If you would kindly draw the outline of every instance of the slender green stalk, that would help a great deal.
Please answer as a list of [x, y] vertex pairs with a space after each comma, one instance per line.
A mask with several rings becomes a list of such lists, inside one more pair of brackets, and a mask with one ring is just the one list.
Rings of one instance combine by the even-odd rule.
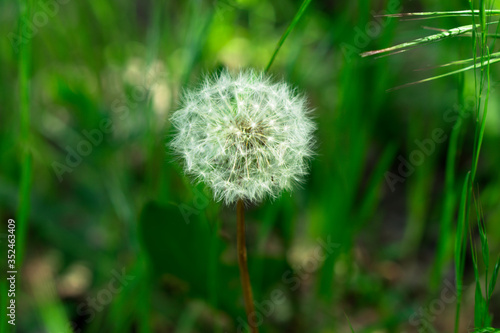
[[[473, 56], [476, 57], [478, 46], [481, 59], [487, 59], [481, 67], [480, 80], [477, 79], [476, 63], [478, 62], [474, 59], [474, 74], [477, 100], [476, 109], [475, 128], [473, 154], [471, 169], [464, 184], [464, 190], [460, 207], [460, 217], [458, 222], [457, 231], [456, 255], [459, 253], [460, 258], [456, 258], [457, 290], [457, 303], [455, 323], [455, 332], [458, 332], [460, 312], [461, 290], [463, 277], [466, 237], [467, 228], [464, 227], [469, 220], [468, 216], [470, 211], [472, 201], [474, 197], [474, 186], [478, 163], [485, 127], [490, 91], [490, 64], [494, 62], [491, 58], [489, 49], [487, 45], [487, 34], [486, 27], [489, 23], [486, 22], [486, 17], [485, 2], [480, 0], [479, 18], [481, 29], [479, 37], [474, 17], [472, 16], [473, 23], [472, 40]], [[471, 243], [471, 247], [476, 284], [475, 303], [475, 325], [486, 324], [487, 312], [486, 303], [483, 299], [480, 284], [477, 263], [477, 255], [474, 243], [473, 244], [472, 233], [470, 230]], [[488, 249], [486, 237], [484, 231], [479, 227], [482, 245], [483, 258], [488, 258]], [[474, 200], [476, 211], [478, 214], [478, 223], [482, 223], [479, 215], [480, 207], [480, 203]], [[486, 283], [485, 287], [487, 288], [488, 263], [486, 266]], [[475, 12], [472, 1], [469, 1], [471, 7], [471, 11]], [[485, 92], [485, 100], [483, 107], [481, 101]], [[460, 235], [463, 240], [458, 240]], [[489, 293], [486, 288], [486, 295]], [[466, 192], [465, 197], [464, 201], [464, 192]]]
[[[473, 264], [476, 286], [474, 312], [474, 321], [476, 327], [491, 325], [491, 318], [488, 312], [488, 284], [489, 262], [489, 249], [484, 224], [484, 220], [480, 203], [478, 198], [477, 201], [473, 187], [484, 134], [488, 108], [490, 91], [490, 65], [493, 61], [490, 61], [490, 51], [487, 44], [486, 25], [485, 2], [480, 0], [480, 17], [481, 29], [479, 38], [480, 42], [480, 52], [482, 58], [488, 58], [488, 63], [485, 69], [481, 69], [481, 76], [479, 82], [478, 105], [476, 114], [475, 135], [473, 157], [471, 172], [471, 182], [469, 192], [471, 202], [474, 196], [474, 205], [477, 215], [477, 220], [481, 245], [481, 249], [485, 270], [484, 279], [486, 296], [483, 297], [478, 267], [477, 251], [472, 241], [472, 230], [471, 233], [471, 249], [473, 256]], [[481, 109], [481, 101], [484, 93], [485, 95], [484, 104]]]
[[464, 75], [460, 75], [459, 102], [461, 106], [459, 109], [459, 117], [453, 127], [450, 137], [446, 160], [444, 204], [440, 222], [440, 230], [437, 253], [432, 272], [431, 279], [431, 291], [434, 293], [441, 282], [445, 265], [448, 261], [450, 252], [450, 248], [452, 240], [452, 225], [456, 204], [456, 198], [455, 189], [456, 177], [455, 173], [456, 159], [458, 148], [458, 142], [459, 134], [463, 124], [464, 102]]
[[443, 74], [435, 76], [414, 82], [409, 83], [402, 85], [389, 89], [387, 91], [391, 91], [417, 84], [427, 82], [448, 76], [464, 72], [469, 70], [476, 69], [489, 66], [491, 64], [495, 63], [500, 62], [500, 58], [495, 58], [497, 59], [490, 59], [480, 62], [476, 62], [472, 65], [453, 71]]
[[265, 69], [265, 72], [268, 72], [275, 59], [276, 56], [284, 42], [290, 33], [297, 24], [302, 16], [306, 10], [311, 0], [304, 0], [301, 6], [290, 24], [280, 39], [272, 56], [268, 64]]
[[[440, 68], [456, 65], [461, 65], [470, 63], [474, 62], [476, 58], [474, 57], [475, 58], [471, 58], [450, 62], [442, 65], [427, 67], [419, 70], [429, 69]], [[492, 60], [500, 57], [500, 52], [494, 52], [496, 53], [491, 53], [489, 57], [490, 61]], [[479, 63], [477, 63], [480, 67], [482, 63], [487, 64], [488, 59], [484, 58], [486, 59], [480, 59], [483, 61]]]
[[416, 39], [412, 41], [403, 43], [397, 45], [382, 49], [378, 50], [365, 52], [360, 55], [363, 57], [381, 54], [388, 55], [395, 53], [407, 51], [410, 48], [442, 40], [446, 38], [457, 36], [474, 30], [475, 25], [465, 25], [443, 31], [439, 33], [424, 37]]
[[244, 208], [244, 202], [240, 199], [237, 203], [237, 243], [238, 261], [243, 292], [246, 313], [248, 322], [252, 333], [257, 333], [258, 329], [255, 324], [251, 319], [251, 315], [255, 314], [253, 302], [253, 298], [249, 275], [248, 271], [247, 260], [247, 256], [245, 240], [245, 231]]
[[181, 79], [182, 87], [186, 87], [193, 69], [194, 69], [199, 58], [204, 45], [207, 40], [215, 14], [215, 9], [211, 7], [207, 9], [202, 8], [201, 3], [195, 2], [189, 2], [192, 6], [190, 20], [188, 27], [188, 32], [186, 40], [186, 46], [189, 51], [187, 55]]
[[[488, 60], [486, 68], [486, 79], [487, 89], [484, 106], [483, 107], [483, 112], [481, 116], [478, 109], [477, 116], [477, 124], [476, 128], [478, 129], [477, 133], [477, 137], [475, 145], [473, 162], [471, 172], [472, 175], [471, 178], [474, 182], [477, 169], [478, 161], [485, 129], [487, 113], [489, 97], [490, 85], [490, 74], [489, 76], [490, 68], [489, 66], [492, 61]], [[481, 94], [479, 98], [480, 101]]]
[[[479, 15], [483, 14], [481, 10], [461, 10], [459, 11], [446, 11], [424, 12], [402, 13], [389, 14], [381, 15], [379, 16], [386, 17], [392, 17], [396, 18], [407, 17], [420, 17], [423, 19], [437, 18], [448, 17], [455, 17], [462, 16], [466, 17]], [[500, 10], [484, 10], [484, 15], [500, 15]]]
[[458, 215], [455, 248], [455, 269], [456, 287], [457, 301], [456, 305], [455, 326], [454, 332], [458, 333], [460, 315], [461, 299], [463, 288], [463, 275], [465, 259], [465, 252], [467, 240], [465, 233], [467, 232], [466, 225], [466, 221], [468, 221], [468, 203], [470, 184], [470, 170], [467, 174], [463, 185], [461, 198]]
[[[467, 231], [466, 224], [468, 220], [470, 201], [474, 179], [471, 170], [467, 174], [462, 191], [461, 199], [457, 224], [455, 247], [455, 269], [456, 281], [457, 297], [455, 317], [455, 323], [454, 332], [458, 333], [459, 328], [461, 300], [463, 287], [463, 277], [465, 257], [465, 251], [467, 239], [466, 235]], [[474, 29], [472, 31], [472, 48], [474, 60], [473, 66], [474, 70], [475, 87], [477, 87], [476, 66], [476, 29], [475, 16], [472, 16], [472, 21]], [[471, 12], [475, 12], [472, 1], [469, 1]], [[479, 113], [480, 103], [480, 96], [476, 107], [477, 113]], [[476, 153], [474, 148], [473, 155]]]

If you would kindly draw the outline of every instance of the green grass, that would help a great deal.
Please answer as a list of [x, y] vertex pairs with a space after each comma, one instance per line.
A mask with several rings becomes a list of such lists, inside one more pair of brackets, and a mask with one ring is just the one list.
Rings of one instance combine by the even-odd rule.
[[276, 46], [275, 50], [272, 55], [264, 71], [264, 72], [268, 72], [274, 61], [280, 49], [290, 33], [294, 28], [297, 24], [303, 15], [309, 5], [311, 1], [312, 0], [304, 0], [301, 5], [295, 16], [286, 30], [281, 37]]
[[[317, 153], [305, 183], [275, 200], [247, 208], [247, 241], [250, 273], [256, 300], [264, 311], [273, 291], [280, 290], [285, 297], [263, 321], [260, 332], [410, 332], [416, 329], [409, 319], [441, 296], [444, 281], [455, 279], [458, 299], [430, 322], [444, 332], [496, 332], [499, 326], [498, 287], [500, 229], [498, 153], [500, 118], [498, 111], [498, 3], [474, 1], [468, 11], [461, 2], [406, 2], [389, 18], [372, 15], [387, 13], [391, 4], [362, 0], [350, 2], [232, 0], [169, 2], [111, 2], [67, 2], [16, 54], [7, 38], [0, 39], [1, 84], [0, 95], [0, 218], [16, 218], [19, 277], [17, 330], [25, 332], [66, 332], [70, 322], [78, 323], [83, 332], [233, 332], [244, 314], [236, 265], [234, 208], [215, 203], [203, 186], [193, 186], [166, 148], [171, 136], [168, 115], [177, 108], [181, 90], [197, 84], [202, 74], [249, 67], [273, 72], [273, 78], [287, 80], [308, 97], [317, 125]], [[398, 173], [399, 157], [407, 158], [418, 148], [414, 141], [427, 139], [435, 128], [442, 128], [448, 138], [392, 192], [386, 181], [386, 172]], [[101, 120], [112, 119], [114, 129], [59, 183], [51, 166], [54, 161], [65, 163], [68, 147], [75, 149], [87, 131], [98, 128]], [[38, 2], [0, 2], [0, 29], [4, 38], [42, 10]], [[90, 320], [76, 308], [109, 287], [113, 271], [122, 269], [135, 278]], [[319, 240], [329, 237], [340, 247], [303, 276], [303, 269], [314, 255]], [[134, 89], [143, 85], [148, 69], [164, 74], [143, 99], [134, 97]], [[183, 204], [195, 209], [188, 225], [179, 210]], [[383, 25], [364, 41], [359, 34], [375, 23]], [[340, 45], [350, 45], [358, 51], [347, 58]], [[5, 304], [6, 283], [0, 280], [1, 304]], [[2, 333], [11, 330], [4, 317], [0, 322]], [[471, 96], [474, 100], [473, 117], [469, 116]], [[34, 292], [37, 275], [43, 284]], [[124, 116], [115, 105], [129, 110]]]
[[[395, 17], [411, 17], [434, 18], [465, 16], [471, 16], [471, 25], [452, 28], [440, 33], [376, 51], [365, 52], [362, 56], [369, 56], [381, 54], [392, 54], [409, 50], [416, 47], [466, 33], [471, 32], [473, 57], [462, 61], [455, 61], [442, 66], [461, 65], [473, 62], [473, 64], [453, 71], [423, 79], [398, 87], [399, 88], [430, 81], [452, 75], [474, 70], [474, 89], [476, 98], [474, 118], [474, 141], [472, 149], [472, 164], [465, 178], [458, 211], [455, 245], [455, 271], [457, 298], [455, 316], [455, 332], [459, 332], [463, 291], [465, 286], [464, 279], [468, 239], [471, 250], [475, 284], [474, 321], [476, 329], [483, 330], [489, 330], [492, 322], [489, 306], [491, 290], [495, 284], [497, 272], [492, 275], [492, 285], [488, 283], [489, 268], [490, 262], [488, 241], [481, 202], [476, 197], [477, 190], [476, 179], [480, 153], [484, 137], [490, 94], [490, 77], [491, 65], [498, 61], [495, 57], [498, 53], [491, 53], [487, 38], [492, 38], [492, 47], [497, 36], [488, 33], [489, 25], [498, 24], [498, 21], [492, 22], [488, 21], [490, 15], [497, 15], [499, 11], [487, 9], [485, 1], [479, 1], [479, 9], [474, 9], [474, 4], [470, 2], [471, 8], [470, 12], [462, 11], [408, 13], [390, 16]], [[455, 160], [457, 153], [459, 132], [463, 121], [459, 117], [452, 131], [448, 152], [445, 179], [445, 190], [444, 201], [440, 226], [441, 235], [439, 239], [437, 256], [431, 277], [431, 292], [435, 292], [443, 275], [451, 236], [451, 225], [454, 207]], [[474, 229], [469, 226], [472, 207], [477, 213], [477, 223], [484, 267], [484, 285], [486, 289], [483, 294], [481, 287], [478, 259], [478, 252], [476, 248]], [[411, 236], [421, 233], [422, 229], [417, 232], [415, 228], [409, 230]], [[460, 90], [460, 106], [463, 102], [463, 84]], [[418, 198], [417, 202], [422, 202], [425, 198]], [[460, 115], [463, 111], [463, 107], [459, 106]], [[421, 206], [415, 211], [422, 212]], [[425, 180], [421, 179], [418, 184], [422, 184]], [[475, 22], [477, 16], [480, 22]]]

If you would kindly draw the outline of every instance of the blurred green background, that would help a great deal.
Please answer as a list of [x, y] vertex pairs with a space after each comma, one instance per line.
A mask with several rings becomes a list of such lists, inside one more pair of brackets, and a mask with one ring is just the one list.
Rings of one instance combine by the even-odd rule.
[[[83, 1], [68, 0], [4, 1], [0, 1], [0, 155], [0, 205], [2, 257], [7, 253], [7, 219], [16, 218], [18, 236], [16, 246], [18, 270], [16, 332], [235, 332], [242, 327], [245, 316], [236, 259], [236, 209], [215, 203], [203, 185], [193, 186], [166, 147], [172, 133], [167, 118], [177, 107], [181, 90], [196, 85], [204, 74], [227, 69], [253, 68], [263, 70], [302, 2], [293, 0]], [[386, 58], [360, 58], [359, 53], [431, 34], [421, 27], [449, 28], [470, 23], [470, 18], [445, 18], [429, 21], [405, 21], [375, 16], [383, 13], [469, 9], [468, 1], [312, 1], [283, 45], [269, 71], [276, 81], [283, 79], [308, 96], [317, 124], [317, 156], [303, 185], [273, 201], [249, 207], [246, 212], [249, 265], [260, 332], [351, 332], [349, 325], [357, 332], [452, 332], [455, 319], [453, 248], [458, 200], [465, 175], [472, 162], [474, 127], [471, 115], [474, 98], [474, 76], [472, 72], [390, 92], [386, 89], [444, 72], [435, 66], [471, 57], [471, 37], [454, 38]], [[497, 65], [492, 65], [488, 117], [475, 185], [483, 211], [493, 266], [500, 248], [500, 120]], [[469, 250], [465, 264], [464, 291], [460, 316], [460, 333], [474, 329], [474, 277]], [[492, 326], [500, 326], [500, 297], [498, 291], [492, 295], [489, 311], [493, 316]], [[434, 130], [442, 130], [447, 140], [433, 143], [428, 153], [418, 144], [432, 139]], [[398, 168], [418, 152], [422, 160], [402, 177]], [[6, 283], [2, 277], [2, 332], [14, 331], [5, 321]], [[464, 115], [460, 129], [451, 134], [459, 115]], [[450, 137], [457, 150], [449, 155]]]

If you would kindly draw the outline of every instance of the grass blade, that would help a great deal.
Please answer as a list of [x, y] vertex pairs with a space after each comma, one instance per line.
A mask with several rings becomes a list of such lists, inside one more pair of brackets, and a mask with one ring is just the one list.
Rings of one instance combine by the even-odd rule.
[[436, 290], [441, 282], [445, 265], [448, 261], [452, 252], [452, 223], [455, 212], [457, 197], [455, 190], [456, 177], [455, 170], [458, 148], [458, 142], [459, 134], [463, 124], [464, 104], [464, 76], [460, 74], [459, 81], [459, 104], [462, 106], [458, 109], [460, 116], [453, 127], [450, 137], [446, 159], [445, 176], [444, 201], [442, 214], [440, 221], [440, 229], [437, 254], [432, 271], [430, 285], [433, 292]]
[[[377, 55], [389, 55], [395, 52], [404, 52], [414, 47], [431, 43], [435, 42], [451, 37], [459, 36], [466, 33], [474, 30], [475, 26], [476, 25], [472, 24], [449, 29], [439, 33], [424, 37], [415, 39], [412, 41], [403, 43], [390, 47], [378, 50], [370, 51], [362, 53], [361, 54], [362, 57]], [[499, 22], [497, 21], [495, 22], [491, 22], [486, 24], [494, 24]]]
[[302, 16], [306, 10], [311, 0], [304, 0], [298, 11], [290, 24], [278, 42], [275, 50], [269, 62], [264, 71], [268, 72], [275, 59], [275, 58], [281, 47], [290, 33], [297, 24]]
[[488, 296], [487, 294], [488, 302], [490, 301], [493, 292], [495, 288], [497, 278], [500, 267], [500, 254], [498, 258], [499, 259], [497, 259], [489, 285], [488, 290]]
[[[416, 20], [431, 19], [449, 17], [468, 17], [472, 16], [481, 15], [481, 10], [461, 10], [459, 11], [446, 11], [424, 12], [401, 13], [378, 15], [376, 16], [381, 17], [400, 18], [413, 17], [409, 20]], [[483, 14], [492, 16], [495, 15], [500, 15], [500, 10], [485, 10]]]
[[[469, 234], [470, 240], [471, 253], [473, 266], [475, 281], [475, 292], [474, 315], [474, 321], [475, 327], [480, 327], [484, 326], [484, 310], [485, 306], [481, 288], [480, 284], [477, 254], [476, 246], [472, 234], [472, 230]], [[475, 199], [474, 204], [477, 210], [478, 206], [477, 202]]]
[[[473, 165], [472, 163], [471, 176], [472, 182], [474, 181], [478, 163], [479, 157], [480, 152], [484, 135], [484, 131], [485, 129], [488, 106], [490, 87], [490, 77], [489, 73], [491, 68], [489, 68], [490, 64], [498, 62], [500, 59], [493, 59], [495, 60], [490, 60], [483, 62], [481, 66], [477, 67], [478, 68], [485, 66], [487, 67], [486, 71], [487, 75], [487, 91], [480, 125], [475, 147], [474, 152]], [[479, 119], [479, 110], [476, 118]]]
[[[469, 58], [467, 59], [459, 60], [436, 66], [431, 66], [424, 68], [418, 69], [415, 71], [420, 71], [437, 68], [441, 68], [456, 65], [462, 65], [474, 62], [476, 58]], [[490, 55], [490, 60], [493, 59], [500, 58], [500, 52], [495, 52]], [[485, 63], [488, 59], [486, 58], [487, 59], [482, 59], [480, 60], [484, 60]]]
[[403, 43], [390, 47], [378, 50], [365, 52], [360, 55], [363, 57], [371, 56], [373, 55], [384, 54], [399, 51], [403, 52], [412, 47], [430, 43], [439, 41], [445, 38], [451, 37], [463, 34], [469, 32], [473, 30], [473, 25], [466, 25], [447, 30], [443, 32], [420, 38], [418, 38], [412, 41]]
[[349, 327], [351, 331], [351, 333], [355, 333], [355, 332], [352, 326], [348, 316], [346, 316], [348, 315], [344, 313], [346, 317]]
[[[406, 84], [389, 89], [387, 91], [392, 91], [413, 85], [431, 81], [463, 72], [474, 69], [485, 67], [489, 68], [489, 65], [498, 62], [500, 62], [500, 58], [495, 58], [497, 59], [483, 61], [460, 69], [435, 76]], [[483, 134], [484, 136], [484, 128], [485, 124], [482, 124], [480, 132], [480, 141], [478, 141], [479, 146], [478, 149], [480, 150]], [[474, 156], [475, 165], [477, 165], [477, 161], [479, 154]], [[475, 176], [475, 166], [473, 170], [474, 171], [473, 175]], [[483, 120], [486, 118], [483, 114]]]
[[467, 209], [470, 185], [470, 170], [466, 176], [462, 190], [459, 213], [457, 222], [457, 226], [455, 246], [455, 264], [456, 286], [457, 299], [455, 319], [455, 328], [454, 332], [457, 333], [459, 327], [460, 309], [463, 286], [463, 273], [465, 258], [466, 238], [464, 233], [466, 232], [465, 226], [468, 219], [468, 209]]
[[394, 161], [398, 146], [394, 143], [390, 143], [384, 150], [371, 175], [371, 177], [365, 192], [366, 193], [362, 202], [360, 206], [358, 217], [359, 224], [364, 222], [370, 215], [373, 211], [378, 201], [378, 191], [382, 182], [385, 173], [389, 168], [391, 163]]

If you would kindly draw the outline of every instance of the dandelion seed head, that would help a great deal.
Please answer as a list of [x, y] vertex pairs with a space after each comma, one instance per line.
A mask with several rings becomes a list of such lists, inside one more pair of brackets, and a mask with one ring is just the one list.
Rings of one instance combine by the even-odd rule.
[[215, 200], [231, 204], [241, 199], [257, 203], [267, 197], [276, 198], [283, 190], [291, 190], [295, 184], [301, 181], [307, 172], [307, 162], [312, 157], [313, 135], [315, 125], [308, 115], [305, 98], [299, 95], [285, 83], [273, 83], [267, 76], [251, 71], [243, 71], [238, 74], [231, 74], [225, 71], [214, 77], [206, 77], [200, 89], [188, 90], [181, 97], [182, 108], [173, 113], [171, 120], [176, 132], [171, 144], [172, 149], [184, 160], [184, 169], [186, 173], [192, 175], [196, 181], [204, 182], [213, 192]]

